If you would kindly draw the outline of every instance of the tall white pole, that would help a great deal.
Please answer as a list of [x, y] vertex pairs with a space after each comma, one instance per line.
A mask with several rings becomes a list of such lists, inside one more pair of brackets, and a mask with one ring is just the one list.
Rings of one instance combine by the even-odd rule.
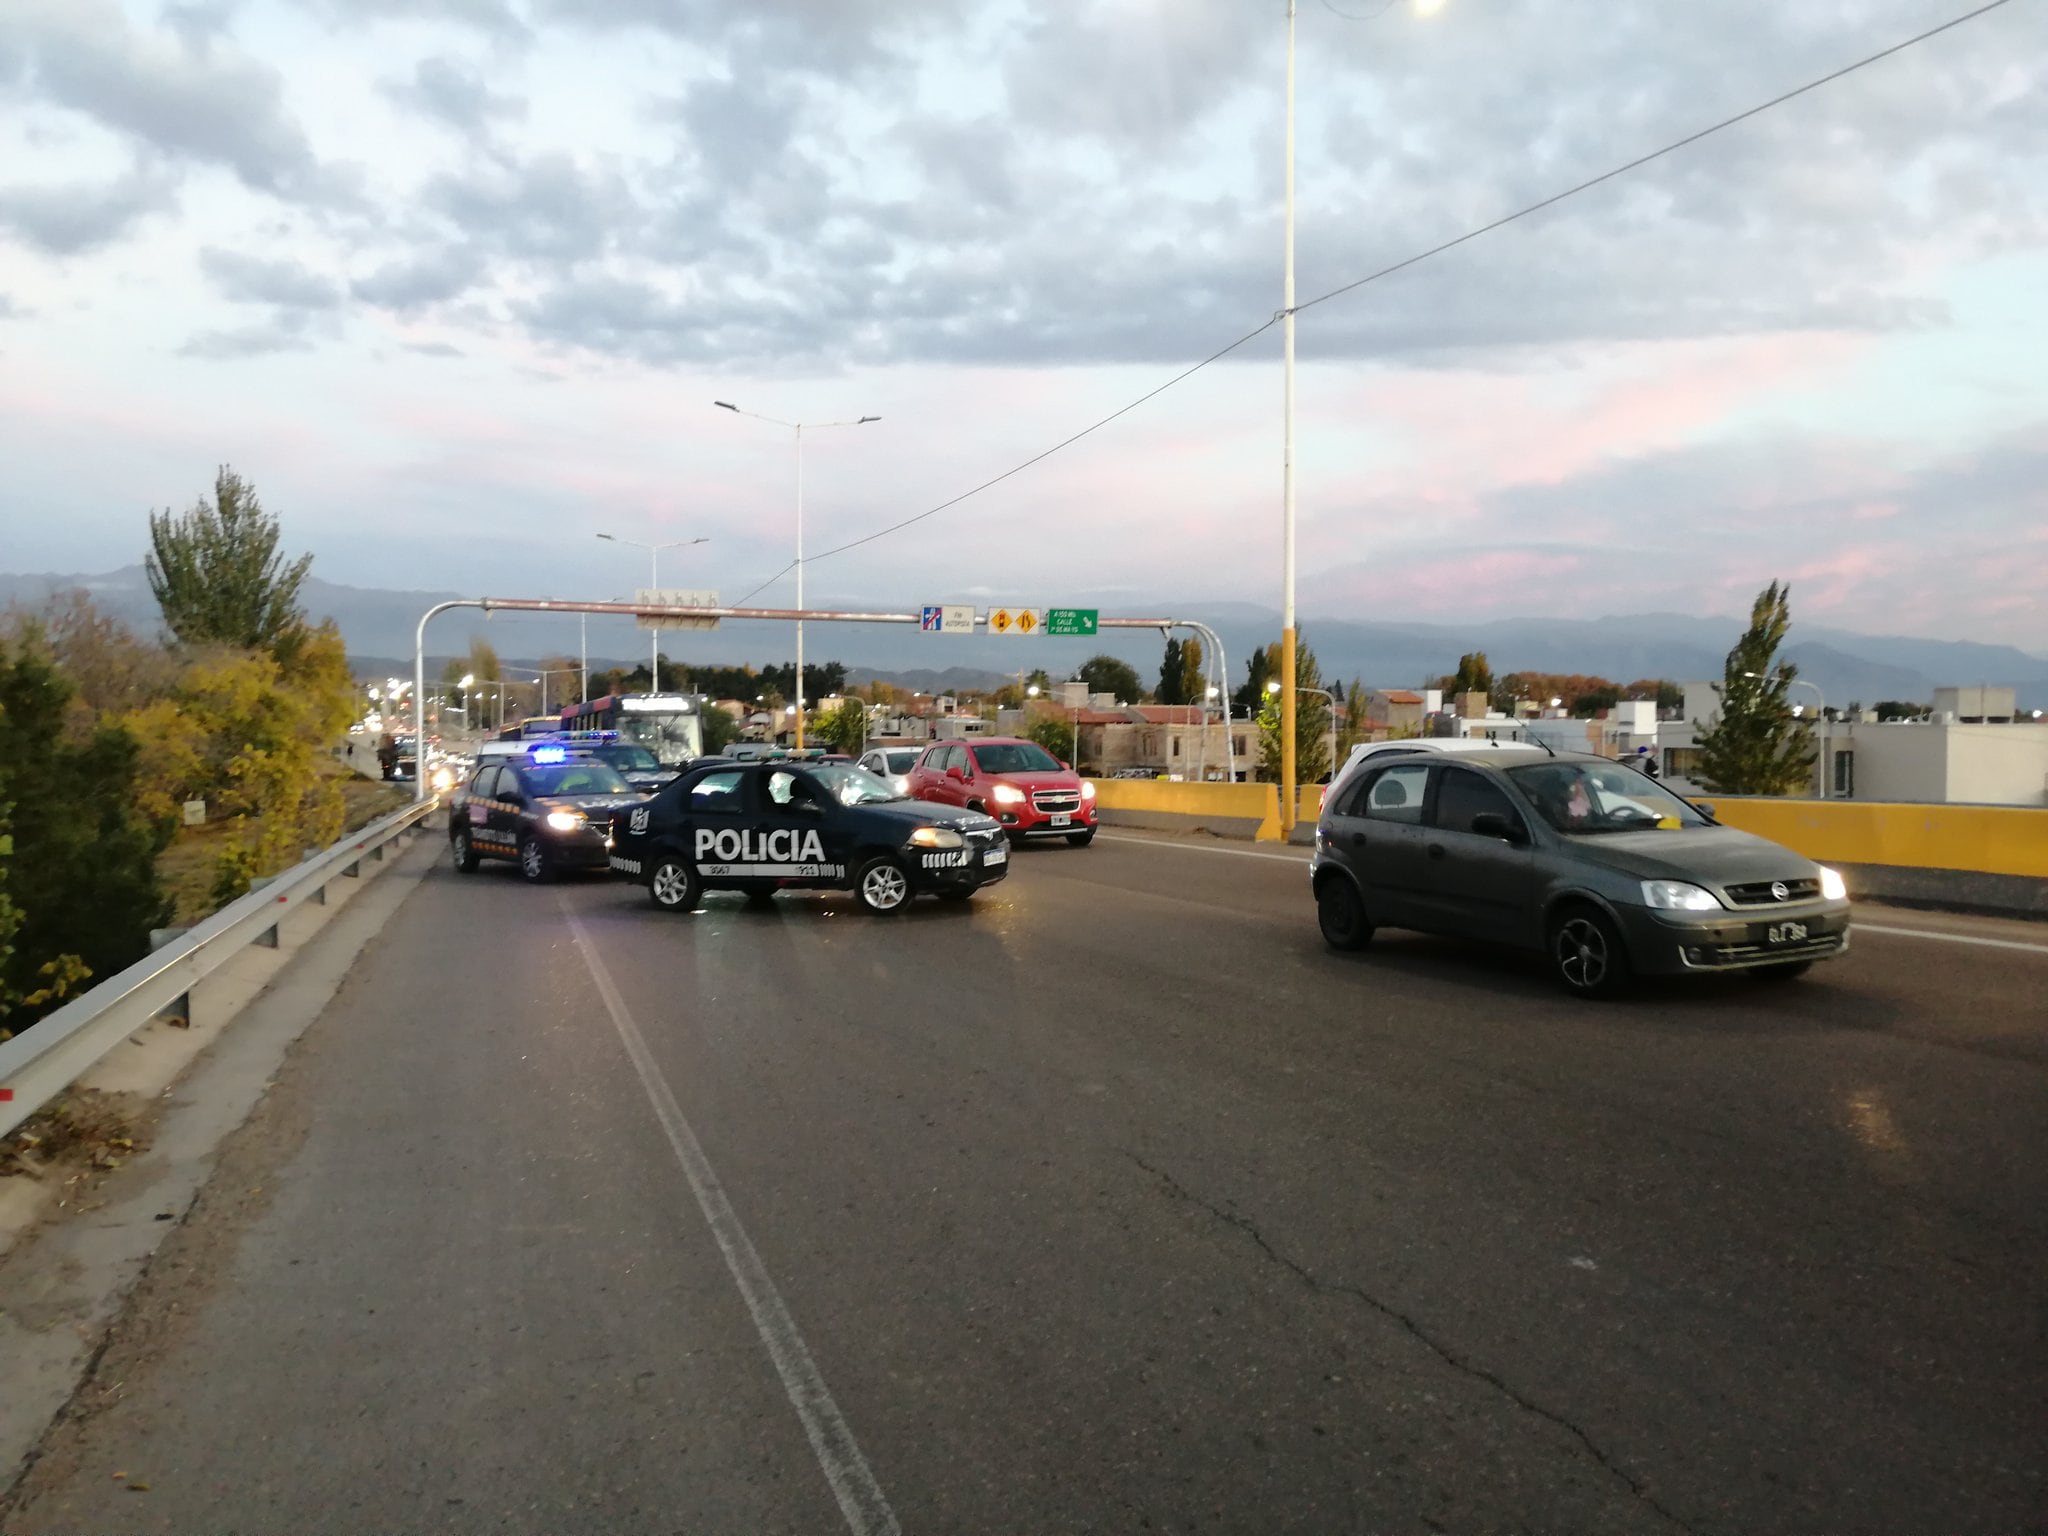
[[[805, 607], [803, 468], [803, 428], [801, 422], [795, 426], [796, 481], [796, 585], [797, 607], [800, 613]], [[796, 622], [795, 693], [796, 713], [794, 745], [799, 752], [804, 746], [805, 699], [804, 690], [804, 621], [800, 616]]]
[[1294, 467], [1295, 347], [1295, 154], [1296, 0], [1287, 0], [1284, 203], [1283, 344], [1283, 620], [1281, 669], [1282, 699], [1282, 772], [1280, 819], [1283, 836], [1292, 832], [1297, 818], [1297, 732], [1295, 666], [1296, 640], [1296, 516]]
[[588, 680], [587, 613], [579, 613], [579, 624], [581, 635], [580, 658], [580, 694], [583, 699], [589, 699]]
[[[659, 640], [660, 628], [650, 625], [650, 642], [651, 648], [649, 693], [660, 692], [658, 674]], [[650, 586], [654, 601], [659, 601], [658, 564], [658, 545], [650, 544]]]

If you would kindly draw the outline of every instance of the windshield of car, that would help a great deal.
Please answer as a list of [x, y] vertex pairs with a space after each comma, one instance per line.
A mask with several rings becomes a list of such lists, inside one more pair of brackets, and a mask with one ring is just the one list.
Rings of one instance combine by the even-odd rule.
[[644, 747], [628, 745], [607, 745], [596, 749], [594, 754], [619, 772], [660, 770], [661, 765], [653, 753]]
[[1579, 834], [1699, 827], [1711, 824], [1685, 800], [1642, 773], [1619, 764], [1557, 761], [1509, 769], [1509, 778], [1551, 826], [1562, 833]]
[[1059, 771], [1061, 764], [1041, 747], [1031, 743], [983, 745], [974, 749], [975, 761], [982, 772], [994, 774]]
[[520, 770], [521, 779], [528, 792], [539, 797], [616, 794], [632, 793], [630, 787], [612, 767], [600, 761], [577, 761], [559, 764], [527, 765]]
[[797, 768], [778, 768], [768, 775], [768, 795], [772, 804], [785, 805], [802, 796], [798, 786], [800, 780], [807, 780], [820, 793], [849, 806], [895, 801], [903, 799], [885, 780], [866, 769], [835, 764], [815, 764]]

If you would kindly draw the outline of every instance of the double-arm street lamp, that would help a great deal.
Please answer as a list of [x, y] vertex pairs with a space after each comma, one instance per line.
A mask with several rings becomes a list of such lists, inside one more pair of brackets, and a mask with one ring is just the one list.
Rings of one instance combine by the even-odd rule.
[[[713, 401], [714, 406], [793, 431], [795, 444], [796, 513], [796, 607], [800, 611], [805, 607], [805, 574], [803, 534], [803, 436], [805, 432], [834, 427], [851, 427], [879, 421], [880, 416], [864, 415], [856, 419], [809, 423], [788, 421], [745, 410], [732, 402]], [[795, 709], [796, 728], [794, 745], [800, 750], [804, 742], [804, 620], [796, 620]]]
[[[650, 554], [650, 592], [654, 594], [651, 600], [658, 601], [659, 584], [658, 575], [658, 555], [661, 550], [698, 545], [709, 541], [706, 537], [657, 543], [652, 543], [601, 532], [595, 535], [600, 540], [631, 545], [648, 550]], [[651, 647], [649, 692], [658, 692], [660, 687], [658, 666], [660, 629], [650, 625], [650, 643]], [[587, 672], [585, 686], [587, 692]]]

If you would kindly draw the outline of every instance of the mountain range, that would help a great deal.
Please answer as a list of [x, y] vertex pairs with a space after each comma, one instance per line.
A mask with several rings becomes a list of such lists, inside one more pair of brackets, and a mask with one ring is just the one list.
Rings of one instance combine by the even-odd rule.
[[[1581, 619], [1489, 619], [1459, 626], [1304, 615], [1300, 626], [1328, 678], [1412, 688], [1454, 670], [1462, 652], [1484, 651], [1496, 675], [1519, 670], [1600, 675], [1622, 683], [1649, 676], [1679, 682], [1721, 677], [1726, 652], [1740, 636], [1743, 620], [1660, 613]], [[1122, 657], [1149, 683], [1157, 674], [1164, 638], [1155, 630], [1106, 631], [1089, 640], [927, 635], [913, 625], [844, 625], [815, 622], [807, 630], [807, 661], [844, 660], [854, 680], [876, 677], [929, 692], [987, 686], [1040, 666], [1058, 678], [1098, 651]], [[1892, 699], [1929, 702], [1935, 687], [1965, 683], [2013, 686], [2023, 709], [2048, 708], [2048, 658], [2007, 646], [1859, 633], [1796, 622], [1784, 654], [1834, 704]], [[309, 576], [300, 596], [308, 613], [337, 622], [360, 676], [410, 672], [416, 626], [426, 608], [462, 594], [342, 586]], [[489, 639], [504, 660], [516, 665], [546, 654], [575, 656], [583, 642], [576, 618], [453, 611], [434, 619], [427, 638], [431, 662], [466, 652], [472, 637]], [[0, 606], [36, 607], [65, 590], [84, 589], [104, 611], [147, 633], [158, 628], [158, 614], [139, 565], [96, 575], [0, 575]], [[664, 655], [718, 665], [785, 663], [794, 651], [789, 626], [728, 621], [715, 631], [665, 635]], [[1199, 619], [1223, 638], [1235, 683], [1251, 648], [1278, 639], [1278, 612], [1243, 603], [1133, 604], [1125, 611]], [[647, 639], [627, 621], [597, 618], [587, 624], [592, 666], [630, 664], [646, 657]], [[874, 609], [877, 600], [826, 598], [819, 606]]]

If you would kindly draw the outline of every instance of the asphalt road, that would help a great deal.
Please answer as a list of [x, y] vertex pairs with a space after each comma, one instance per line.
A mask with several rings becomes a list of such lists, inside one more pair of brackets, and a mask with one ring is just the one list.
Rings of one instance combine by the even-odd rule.
[[4, 1520], [5, 1530], [710, 1532], [2011, 1531], [2048, 1524], [2048, 935], [2040, 928], [1868, 910], [1852, 956], [1792, 985], [1669, 986], [1608, 1008], [1565, 1000], [1528, 960], [1393, 934], [1359, 957], [1324, 952], [1295, 854], [1106, 836], [1090, 850], [1025, 849], [1010, 880], [966, 909], [923, 904], [896, 921], [860, 917], [845, 896], [787, 896], [765, 911], [722, 896], [680, 920], [603, 881], [530, 889], [501, 867], [468, 878], [437, 865], [311, 1032], [144, 1283], [70, 1422], [54, 1432]]

